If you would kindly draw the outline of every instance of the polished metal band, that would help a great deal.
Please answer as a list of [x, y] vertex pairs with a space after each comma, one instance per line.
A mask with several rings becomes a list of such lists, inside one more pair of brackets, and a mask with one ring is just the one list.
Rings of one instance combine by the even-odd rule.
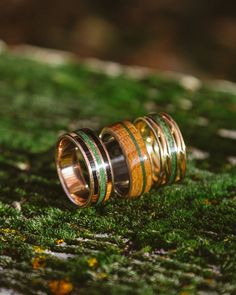
[[185, 175], [186, 169], [186, 149], [182, 135], [178, 126], [176, 122], [168, 115], [164, 113], [160, 113], [158, 114], [152, 114], [139, 118], [135, 121], [135, 125], [140, 132], [143, 138], [146, 143], [150, 158], [151, 158], [153, 170], [153, 179], [155, 184], [159, 186], [162, 185], [169, 184], [180, 181]]
[[68, 197], [77, 205], [81, 207], [86, 207], [92, 204], [100, 204], [109, 198], [112, 191], [112, 183], [113, 179], [111, 167], [108, 154], [101, 141], [92, 130], [86, 129], [82, 129], [64, 135], [59, 139], [58, 144], [56, 158], [58, 174], [64, 189]]

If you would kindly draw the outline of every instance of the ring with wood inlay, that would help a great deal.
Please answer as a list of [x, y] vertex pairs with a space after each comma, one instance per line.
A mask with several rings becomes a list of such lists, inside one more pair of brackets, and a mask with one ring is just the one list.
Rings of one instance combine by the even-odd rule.
[[108, 151], [111, 161], [114, 177], [114, 189], [117, 194], [122, 197], [129, 198], [137, 197], [150, 190], [152, 183], [152, 168], [150, 159], [144, 142], [141, 135], [134, 125], [129, 121], [125, 121], [105, 128], [101, 132], [100, 136]]

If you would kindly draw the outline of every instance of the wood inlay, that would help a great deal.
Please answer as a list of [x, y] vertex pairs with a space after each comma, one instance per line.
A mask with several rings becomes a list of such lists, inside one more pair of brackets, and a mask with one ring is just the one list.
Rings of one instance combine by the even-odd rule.
[[102, 136], [107, 133], [112, 135], [116, 139], [119, 144], [124, 155], [125, 156], [129, 172], [130, 180], [130, 185], [128, 194], [122, 197], [137, 197], [150, 190], [152, 183], [152, 168], [150, 159], [144, 142], [140, 133], [132, 123], [128, 121], [124, 121], [103, 129], [101, 135]]

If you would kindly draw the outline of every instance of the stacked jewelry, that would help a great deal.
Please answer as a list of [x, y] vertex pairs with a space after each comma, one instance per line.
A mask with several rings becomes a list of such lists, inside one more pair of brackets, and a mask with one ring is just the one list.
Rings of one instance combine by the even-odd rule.
[[175, 121], [168, 115], [164, 113], [160, 113], [158, 114], [152, 114], [148, 116], [142, 117], [135, 120], [135, 125], [140, 132], [146, 144], [147, 148], [152, 164], [153, 182], [159, 186], [176, 182], [180, 181], [185, 175], [186, 169], [186, 149], [184, 141], [181, 133]]
[[159, 186], [180, 181], [184, 177], [186, 169], [186, 150], [182, 135], [175, 121], [168, 115], [164, 113], [152, 114], [136, 119], [134, 124], [129, 121], [125, 121], [103, 128], [99, 137], [91, 130], [86, 128], [82, 129], [63, 135], [58, 142], [56, 154], [56, 162], [58, 174], [63, 187], [70, 200], [80, 207], [86, 207], [90, 205], [95, 205], [103, 203], [108, 200], [113, 190], [115, 191], [118, 196], [125, 198], [135, 198], [149, 191], [154, 183]]

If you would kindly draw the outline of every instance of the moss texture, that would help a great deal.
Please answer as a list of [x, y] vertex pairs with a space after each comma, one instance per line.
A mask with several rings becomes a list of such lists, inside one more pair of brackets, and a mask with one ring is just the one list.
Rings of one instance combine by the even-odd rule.
[[[180, 81], [167, 79], [152, 75], [140, 80], [132, 79], [123, 74], [113, 77], [94, 72], [82, 65], [69, 64], [53, 66], [3, 53], [0, 57], [0, 278], [0, 286], [7, 290], [13, 289], [25, 294], [42, 294], [47, 293], [62, 294], [158, 294], [233, 294], [236, 290], [236, 182], [234, 130], [235, 124], [236, 95], [224, 90], [214, 90], [206, 86], [200, 86], [193, 90], [186, 89]], [[75, 129], [86, 126], [97, 129], [104, 125], [126, 118], [133, 119], [151, 111], [165, 111], [171, 114], [179, 124], [187, 145], [202, 150], [190, 149], [187, 176], [182, 183], [155, 190], [134, 201], [122, 200], [113, 197], [105, 206], [79, 210], [68, 201], [60, 186], [54, 167], [54, 147], [57, 137], [62, 131]]]

